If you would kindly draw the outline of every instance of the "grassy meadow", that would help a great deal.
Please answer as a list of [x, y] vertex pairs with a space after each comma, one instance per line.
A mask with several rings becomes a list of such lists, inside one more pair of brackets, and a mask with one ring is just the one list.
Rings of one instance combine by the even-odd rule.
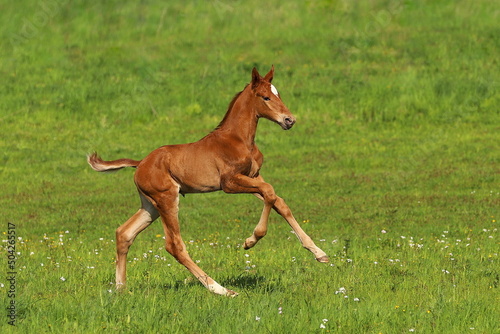
[[[500, 124], [500, 34], [498, 3], [490, 0], [467, 1], [337, 0], [272, 2], [266, 1], [106, 1], [30, 0], [0, 4], [0, 174], [1, 252], [0, 301], [2, 308], [0, 333], [98, 333], [103, 332], [178, 333], [499, 333], [499, 308]], [[140, 207], [130, 169], [111, 174], [96, 174], [86, 163], [86, 154], [96, 151], [106, 160], [125, 158], [141, 159], [158, 146], [197, 141], [218, 125], [232, 97], [249, 82], [254, 65], [264, 74], [275, 64], [274, 84], [298, 121], [292, 130], [285, 132], [277, 125], [261, 119], [256, 140], [266, 159], [261, 174], [287, 202], [304, 229], [330, 257], [330, 264], [320, 264], [301, 246], [284, 220], [273, 212], [268, 235], [248, 252], [241, 247], [257, 223], [263, 206], [254, 196], [218, 194], [188, 195], [179, 202], [182, 233], [192, 258], [219, 283], [240, 293], [236, 299], [212, 295], [165, 251], [161, 225], [158, 221], [138, 236], [129, 254], [127, 292], [118, 294], [114, 289], [115, 229]]]

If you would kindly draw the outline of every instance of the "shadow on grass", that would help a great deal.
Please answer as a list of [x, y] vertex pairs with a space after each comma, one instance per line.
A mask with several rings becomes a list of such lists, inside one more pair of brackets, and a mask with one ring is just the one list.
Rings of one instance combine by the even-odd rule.
[[[244, 292], [241, 290], [245, 290], [248, 292], [265, 292], [281, 291], [285, 290], [284, 284], [281, 282], [281, 278], [273, 276], [269, 277], [247, 273], [243, 273], [238, 275], [217, 279], [218, 283], [227, 288], [236, 290], [238, 292]], [[154, 282], [154, 280], [148, 280], [137, 283], [132, 290], [141, 291], [145, 291], [157, 288], [176, 291], [186, 291], [192, 289], [197, 289], [203, 285], [194, 277], [188, 275], [187, 278], [179, 280], [179, 279], [160, 282]], [[167, 278], [162, 278], [167, 280]]]
[[[264, 286], [269, 285], [268, 279], [264, 276], [244, 275], [240, 275], [233, 277], [226, 277], [228, 278], [217, 280], [221, 285], [230, 288], [239, 288], [252, 289], [261, 288]], [[181, 290], [186, 289], [186, 287], [192, 287], [200, 285], [200, 282], [194, 278], [189, 277], [182, 281], [177, 281], [165, 284], [162, 284], [162, 287], [166, 289]]]
[[260, 293], [281, 292], [286, 289], [284, 285], [279, 277], [267, 277], [260, 275], [248, 275], [243, 274], [233, 277], [229, 277], [221, 281], [222, 285], [229, 288], [234, 289], [239, 292], [256, 292]]
[[[226, 288], [233, 289], [239, 292], [243, 292], [242, 290], [257, 292], [265, 292], [282, 291], [284, 288], [279, 279], [272, 279], [259, 275], [242, 275], [244, 274], [232, 277], [228, 277], [218, 280], [219, 283]], [[201, 286], [199, 281], [190, 277], [183, 281], [178, 281], [166, 284], [162, 284], [162, 288], [176, 291], [189, 289], [192, 288], [197, 288]]]
[[222, 285], [227, 286], [235, 287], [239, 288], [252, 289], [259, 288], [269, 283], [266, 277], [259, 275], [245, 275], [241, 274], [235, 277], [230, 277], [225, 279], [221, 281]]

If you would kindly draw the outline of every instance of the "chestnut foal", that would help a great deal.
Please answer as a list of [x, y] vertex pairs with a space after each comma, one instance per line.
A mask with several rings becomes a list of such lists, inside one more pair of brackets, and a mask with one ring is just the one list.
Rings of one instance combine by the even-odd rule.
[[160, 216], [166, 238], [166, 250], [179, 262], [183, 265], [207, 288], [216, 294], [234, 296], [238, 294], [221, 286], [203, 271], [190, 257], [181, 237], [178, 218], [179, 194], [211, 192], [221, 190], [227, 193], [252, 193], [264, 202], [264, 207], [259, 221], [252, 234], [244, 243], [245, 250], [253, 247], [267, 232], [268, 217], [272, 208], [287, 221], [304, 247], [313, 253], [319, 262], [328, 262], [328, 257], [301, 228], [283, 199], [276, 195], [271, 185], [265, 182], [259, 172], [264, 158], [254, 141], [259, 118], [265, 118], [277, 123], [286, 131], [295, 124], [295, 119], [283, 102], [276, 88], [271, 84], [274, 72], [274, 66], [263, 78], [254, 67], [252, 73], [252, 82], [234, 97], [223, 120], [216, 129], [200, 140], [194, 143], [163, 146], [155, 150], [142, 160], [121, 159], [113, 161], [104, 161], [95, 153], [88, 157], [88, 162], [93, 169], [100, 172], [116, 170], [126, 167], [137, 167], [134, 178], [143, 205], [135, 214], [116, 230], [116, 288], [124, 287], [126, 280], [126, 259], [129, 248], [138, 234]]

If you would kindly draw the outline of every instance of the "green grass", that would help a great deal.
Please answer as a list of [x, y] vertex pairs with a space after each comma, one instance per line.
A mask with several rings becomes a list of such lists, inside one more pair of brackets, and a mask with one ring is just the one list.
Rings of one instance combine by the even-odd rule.
[[[0, 167], [2, 239], [8, 240], [8, 222], [16, 224], [16, 297], [8, 297], [8, 242], [2, 242], [1, 333], [65, 332], [269, 333], [498, 333], [499, 299], [498, 241], [500, 136], [499, 39], [498, 12], [495, 1], [290, 1], [279, 4], [257, 1], [240, 1], [109, 1], [100, 3], [35, 1], [0, 5], [0, 75]], [[211, 295], [163, 249], [162, 230], [158, 222], [139, 235], [129, 254], [127, 293], [114, 293], [114, 230], [140, 206], [129, 169], [112, 174], [97, 174], [86, 165], [85, 154], [97, 150], [106, 160], [124, 157], [140, 159], [160, 145], [196, 141], [220, 123], [230, 99], [248, 83], [253, 65], [265, 73], [273, 63], [276, 68], [274, 83], [298, 121], [293, 130], [285, 132], [265, 119], [260, 123], [256, 142], [266, 157], [262, 174], [286, 200], [307, 233], [331, 256], [331, 265], [322, 265], [303, 249], [281, 217], [272, 214], [269, 235], [247, 252], [240, 247], [259, 219], [262, 204], [252, 196], [215, 193], [181, 198], [180, 225], [191, 256], [218, 282], [241, 293], [233, 299]], [[16, 327], [9, 326], [6, 308], [13, 299], [16, 303]]]

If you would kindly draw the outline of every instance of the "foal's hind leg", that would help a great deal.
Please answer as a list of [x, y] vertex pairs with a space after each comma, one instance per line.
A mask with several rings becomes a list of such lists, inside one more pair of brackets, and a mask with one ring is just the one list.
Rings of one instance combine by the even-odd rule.
[[130, 247], [137, 235], [151, 224], [159, 215], [157, 211], [146, 198], [141, 194], [142, 207], [130, 218], [116, 230], [116, 288], [120, 289], [124, 287], [126, 283], [126, 267], [127, 255]]
[[161, 216], [166, 238], [166, 249], [176, 260], [187, 268], [207, 289], [216, 294], [235, 297], [237, 293], [231, 290], [224, 288], [209, 276], [192, 260], [187, 251], [184, 243], [181, 237], [178, 216], [178, 204], [179, 198], [178, 189], [175, 189], [156, 195], [154, 199], [156, 203], [156, 206]]

